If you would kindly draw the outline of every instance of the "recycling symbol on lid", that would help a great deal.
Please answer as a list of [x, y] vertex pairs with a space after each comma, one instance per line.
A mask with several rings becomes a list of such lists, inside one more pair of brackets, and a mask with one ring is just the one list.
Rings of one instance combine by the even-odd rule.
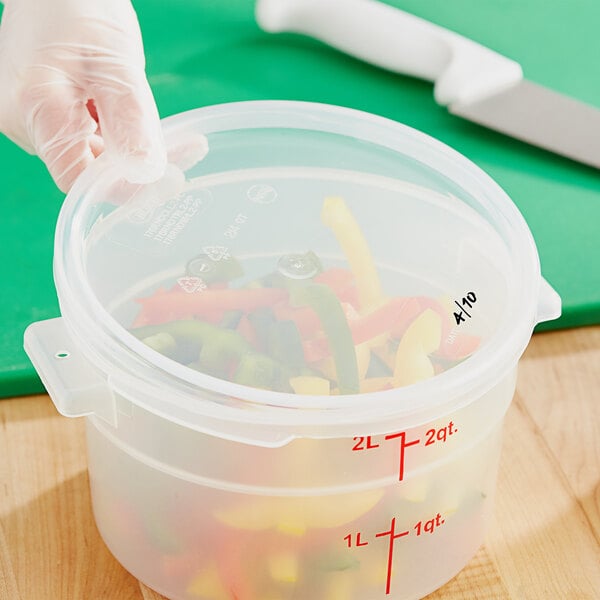
[[228, 260], [230, 257], [228, 248], [224, 246], [203, 246], [203, 251], [209, 258], [215, 262], [223, 260]]

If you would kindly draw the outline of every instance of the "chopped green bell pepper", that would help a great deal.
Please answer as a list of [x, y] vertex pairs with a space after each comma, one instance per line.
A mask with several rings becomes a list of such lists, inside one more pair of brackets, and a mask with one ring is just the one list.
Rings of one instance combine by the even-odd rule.
[[359, 375], [353, 338], [341, 303], [331, 288], [323, 284], [313, 283], [308, 283], [302, 286], [295, 286], [290, 290], [292, 302], [298, 305], [308, 305], [316, 312], [321, 322], [322, 327], [329, 344], [335, 363], [340, 393], [345, 394], [359, 393]]

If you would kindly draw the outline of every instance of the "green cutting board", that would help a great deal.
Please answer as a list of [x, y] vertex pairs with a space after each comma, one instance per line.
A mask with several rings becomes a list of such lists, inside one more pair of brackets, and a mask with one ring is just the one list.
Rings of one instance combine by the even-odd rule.
[[[260, 31], [254, 22], [252, 0], [138, 0], [136, 5], [145, 41], [148, 75], [162, 116], [216, 103], [261, 99], [289, 99], [324, 102], [365, 110], [394, 119], [434, 136], [463, 153], [490, 174], [509, 194], [527, 219], [538, 245], [544, 275], [563, 298], [563, 317], [545, 327], [570, 327], [600, 322], [600, 173], [454, 117], [435, 104], [429, 83], [383, 71], [353, 59], [308, 38], [289, 34], [269, 35]], [[520, 62], [527, 78], [600, 107], [600, 35], [600, 1], [552, 2], [545, 0], [505, 0], [485, 3], [480, 0], [393, 0], [392, 4], [456, 31]], [[59, 315], [52, 277], [53, 230], [63, 196], [53, 184], [41, 162], [2, 138], [0, 142], [2, 232], [1, 257], [4, 270], [0, 295], [2, 330], [0, 337], [0, 397], [37, 392], [43, 389], [22, 348], [23, 330], [31, 322]]]

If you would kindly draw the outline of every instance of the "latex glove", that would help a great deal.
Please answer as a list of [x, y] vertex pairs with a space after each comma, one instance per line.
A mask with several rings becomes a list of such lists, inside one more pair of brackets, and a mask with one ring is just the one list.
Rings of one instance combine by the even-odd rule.
[[0, 130], [24, 149], [41, 157], [59, 187], [66, 192], [80, 173], [94, 158], [105, 150], [115, 156], [125, 178], [137, 184], [157, 180], [165, 170], [166, 157], [157, 108], [145, 75], [145, 60], [140, 29], [135, 12], [129, 0], [6, 0], [0, 28]]

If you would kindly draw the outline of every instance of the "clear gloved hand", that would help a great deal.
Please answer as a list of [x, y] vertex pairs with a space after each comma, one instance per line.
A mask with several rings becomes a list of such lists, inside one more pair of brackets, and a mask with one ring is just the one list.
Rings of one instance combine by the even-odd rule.
[[124, 176], [135, 184], [158, 180], [166, 167], [166, 156], [156, 105], [145, 75], [145, 60], [141, 34], [136, 14], [129, 0], [6, 0], [0, 28], [0, 130], [24, 149], [41, 157], [60, 189], [67, 191], [84, 168], [103, 151], [112, 154], [122, 167]]

